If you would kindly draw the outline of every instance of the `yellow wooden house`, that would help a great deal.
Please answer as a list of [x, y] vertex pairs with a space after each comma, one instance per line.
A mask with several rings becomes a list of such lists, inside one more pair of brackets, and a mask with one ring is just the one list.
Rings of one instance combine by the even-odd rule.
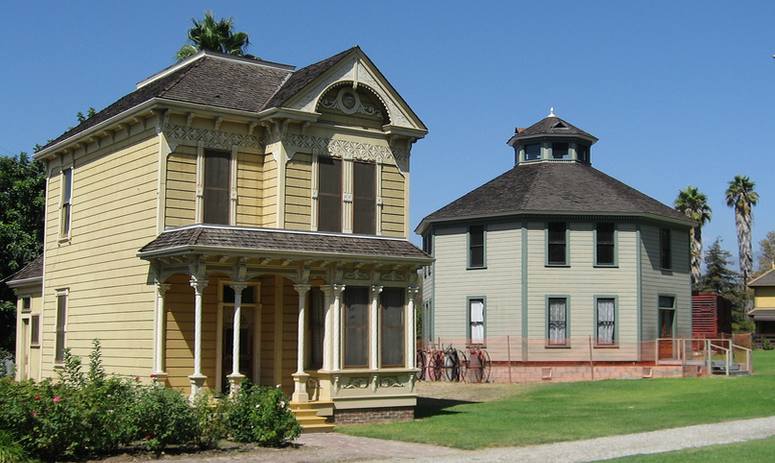
[[772, 268], [758, 277], [750, 281], [747, 285], [754, 291], [754, 302], [753, 309], [747, 314], [753, 318], [755, 325], [755, 336], [757, 339], [757, 343], [762, 343], [766, 338], [769, 343], [775, 343], [775, 263]]
[[247, 378], [257, 384], [282, 387], [292, 398], [292, 406], [309, 424], [412, 417], [416, 399], [414, 390], [415, 310], [417, 270], [433, 260], [408, 241], [410, 153], [413, 143], [428, 133], [426, 127], [362, 50], [358, 46], [300, 69], [268, 61], [201, 52], [139, 82], [136, 89], [49, 143], [35, 155], [47, 165], [44, 255], [36, 267], [23, 270], [8, 283], [19, 293], [19, 379], [54, 377], [67, 347], [76, 355], [87, 356], [94, 338], [100, 339], [107, 371], [159, 382], [192, 396], [204, 389], [226, 394]]

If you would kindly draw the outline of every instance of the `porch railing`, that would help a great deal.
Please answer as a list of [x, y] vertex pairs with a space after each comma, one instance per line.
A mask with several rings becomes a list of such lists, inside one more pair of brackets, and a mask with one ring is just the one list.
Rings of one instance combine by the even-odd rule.
[[691, 365], [704, 367], [707, 374], [716, 373], [721, 373], [725, 375], [745, 373], [752, 374], [752, 366], [751, 349], [735, 344], [732, 339], [705, 339], [683, 338], [658, 338], [655, 342], [655, 358], [657, 364], [666, 364], [687, 366]]

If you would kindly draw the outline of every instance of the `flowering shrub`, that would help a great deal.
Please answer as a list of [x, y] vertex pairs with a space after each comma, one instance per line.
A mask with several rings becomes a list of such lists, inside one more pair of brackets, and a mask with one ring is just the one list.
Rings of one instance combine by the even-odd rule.
[[201, 449], [207, 449], [216, 447], [219, 440], [226, 438], [228, 434], [224, 414], [227, 402], [226, 400], [216, 400], [209, 392], [203, 392], [196, 397], [193, 404], [193, 409], [195, 417], [197, 421], [197, 434], [195, 437], [195, 444]]
[[247, 383], [242, 385], [238, 393], [227, 402], [225, 420], [232, 439], [241, 442], [254, 442], [264, 446], [282, 446], [300, 435], [301, 429], [288, 406], [286, 398], [280, 389], [257, 386]]
[[158, 455], [171, 444], [185, 444], [193, 442], [198, 435], [198, 426], [197, 419], [192, 408], [184, 397], [177, 391], [158, 385], [152, 385], [141, 389], [135, 402], [132, 414], [137, 427], [137, 436], [146, 448], [154, 452]]

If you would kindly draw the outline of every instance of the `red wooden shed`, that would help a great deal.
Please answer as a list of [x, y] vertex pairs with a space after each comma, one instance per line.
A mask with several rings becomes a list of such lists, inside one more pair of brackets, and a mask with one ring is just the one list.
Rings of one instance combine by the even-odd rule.
[[692, 338], [718, 338], [721, 333], [731, 334], [731, 304], [724, 298], [718, 294], [711, 292], [701, 292], [692, 294]]

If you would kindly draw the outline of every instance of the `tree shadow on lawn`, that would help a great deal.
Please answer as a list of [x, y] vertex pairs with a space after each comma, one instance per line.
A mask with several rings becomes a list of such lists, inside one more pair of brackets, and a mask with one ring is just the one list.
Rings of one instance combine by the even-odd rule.
[[461, 413], [463, 412], [451, 410], [448, 409], [458, 405], [477, 403], [479, 402], [427, 397], [420, 396], [417, 401], [417, 406], [415, 410], [415, 419], [421, 419], [441, 415], [452, 415]]

